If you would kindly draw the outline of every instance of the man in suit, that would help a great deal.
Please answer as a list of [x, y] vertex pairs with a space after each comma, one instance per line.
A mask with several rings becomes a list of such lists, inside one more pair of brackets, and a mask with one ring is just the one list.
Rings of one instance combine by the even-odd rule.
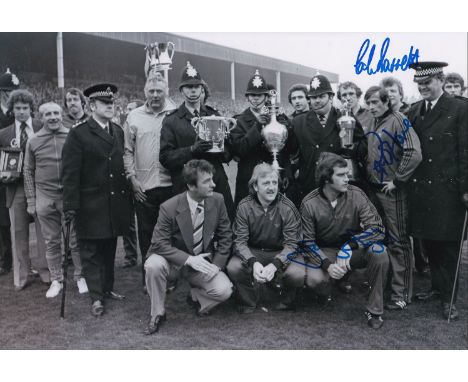
[[129, 230], [132, 206], [131, 190], [125, 176], [123, 160], [124, 146], [124, 135], [121, 127], [111, 122], [114, 112], [114, 96], [118, 88], [110, 84], [97, 84], [85, 90], [84, 95], [88, 97], [92, 116], [87, 120], [75, 126], [69, 133], [62, 151], [63, 168], [62, 172], [63, 194], [63, 207], [66, 221], [75, 221], [84, 276], [88, 285], [89, 293], [92, 302], [91, 313], [98, 318], [104, 311], [104, 298], [121, 300], [125, 297], [113, 292], [114, 280], [114, 263], [118, 236], [127, 235]]
[[230, 158], [229, 149], [225, 144], [225, 152], [221, 153], [208, 152], [213, 146], [213, 142], [200, 139], [191, 123], [192, 118], [199, 116], [220, 115], [217, 111], [201, 103], [202, 97], [203, 81], [197, 69], [187, 62], [187, 66], [183, 69], [179, 89], [185, 101], [175, 110], [167, 113], [162, 125], [160, 143], [161, 144], [159, 158], [161, 164], [170, 171], [174, 195], [187, 190], [182, 177], [182, 170], [185, 163], [192, 159], [204, 159], [210, 162], [215, 169], [214, 180], [216, 186], [215, 191], [223, 195], [229, 216], [232, 222], [235, 213], [232, 195], [227, 176], [223, 167], [223, 162], [229, 162]]
[[[1, 181], [7, 185], [6, 194], [6, 205], [9, 210], [12, 229], [11, 237], [13, 257], [14, 283], [16, 290], [22, 290], [31, 283], [29, 275], [31, 267], [29, 240], [29, 223], [35, 221], [38, 254], [36, 268], [43, 282], [50, 283], [49, 271], [47, 266], [45, 244], [37, 218], [29, 215], [27, 211], [27, 202], [24, 187], [23, 177], [15, 178], [10, 175], [2, 175]], [[21, 150], [24, 156], [27, 140], [34, 136], [42, 127], [41, 122], [32, 118], [32, 113], [34, 109], [34, 97], [29, 91], [18, 89], [11, 92], [8, 102], [8, 111], [14, 115], [15, 120], [13, 124], [4, 129], [0, 130], [0, 147], [14, 147]]]
[[341, 149], [340, 130], [336, 122], [340, 116], [339, 113], [332, 105], [334, 94], [329, 81], [324, 75], [316, 75], [311, 79], [309, 95], [311, 102], [311, 110], [294, 118], [292, 122], [292, 129], [294, 134], [295, 144], [299, 151], [299, 174], [298, 181], [300, 192], [300, 199], [316, 188], [315, 171], [320, 154], [325, 151], [340, 154], [347, 154], [356, 160], [359, 155], [365, 157], [367, 149], [362, 128], [358, 120], [356, 122], [356, 127], [354, 131], [354, 146], [352, 150]]
[[[407, 116], [420, 139], [423, 159], [410, 180], [409, 196], [410, 216], [410, 227], [413, 237], [421, 239], [422, 247], [429, 260], [432, 282], [432, 290], [415, 295], [418, 299], [427, 300], [439, 296], [442, 304], [442, 312], [445, 318], [449, 318], [449, 310], [457, 263], [464, 218], [468, 204], [468, 111], [465, 101], [447, 95], [443, 90], [445, 78], [442, 68], [449, 64], [441, 62], [421, 62], [410, 65], [415, 71], [414, 80], [423, 99], [412, 105]], [[458, 312], [454, 306], [450, 315], [451, 319], [458, 319]]]
[[[0, 276], [8, 274], [11, 269], [12, 263], [11, 235], [10, 230], [10, 221], [8, 209], [5, 204], [6, 192], [6, 188], [4, 184], [0, 184]], [[19, 80], [16, 75], [12, 73], [7, 69], [6, 73], [0, 75], [0, 129], [4, 129], [14, 123], [14, 116], [9, 113], [8, 112], [7, 102], [11, 92], [19, 87]]]
[[148, 252], [149, 257], [145, 264], [147, 289], [151, 300], [151, 317], [145, 333], [149, 335], [157, 332], [162, 322], [166, 320], [165, 308], [166, 286], [171, 268], [181, 269], [182, 273], [192, 286], [186, 301], [195, 309], [198, 316], [207, 316], [215, 306], [228, 299], [232, 293], [232, 285], [225, 273], [221, 271], [225, 266], [231, 250], [232, 234], [230, 223], [222, 195], [212, 191], [216, 188], [213, 179], [214, 166], [204, 160], [191, 160], [184, 167], [182, 175], [188, 187], [187, 191], [173, 197], [161, 205], [158, 221], [153, 234], [152, 244]]

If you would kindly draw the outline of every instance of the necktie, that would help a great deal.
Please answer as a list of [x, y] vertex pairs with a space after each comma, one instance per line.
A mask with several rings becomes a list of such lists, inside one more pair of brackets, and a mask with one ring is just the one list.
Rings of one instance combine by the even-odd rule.
[[430, 102], [428, 102], [426, 111], [425, 115], [428, 116], [430, 113], [432, 109], [432, 103]]
[[111, 136], [113, 136], [112, 131], [109, 125], [108, 124], [105, 128], [106, 132]]
[[22, 122], [20, 126], [20, 147], [22, 151], [25, 151], [26, 145], [28, 139], [28, 135], [26, 131], [27, 124], [24, 122]]
[[319, 120], [323, 128], [324, 127], [325, 127], [326, 122], [325, 120], [325, 116], [323, 115], [319, 115]]
[[195, 117], [199, 117], [200, 115], [199, 111], [196, 109], [195, 109], [193, 114], [194, 114]]
[[193, 225], [194, 229], [193, 234], [193, 251], [194, 255], [200, 254], [203, 248], [203, 233], [204, 213], [204, 209], [203, 204], [199, 203], [196, 210]]

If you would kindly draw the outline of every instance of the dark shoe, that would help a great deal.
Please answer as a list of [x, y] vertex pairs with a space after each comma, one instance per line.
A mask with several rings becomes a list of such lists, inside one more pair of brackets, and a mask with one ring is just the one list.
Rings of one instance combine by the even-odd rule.
[[367, 318], [367, 322], [368, 326], [374, 329], [380, 329], [383, 325], [384, 322], [381, 316], [382, 315], [375, 315], [367, 311], [366, 310], [365, 314]]
[[113, 291], [109, 291], [111, 292], [105, 292], [104, 294], [105, 298], [109, 298], [114, 300], [118, 300], [120, 301], [125, 299], [125, 296], [123, 295], [118, 294]]
[[189, 293], [186, 298], [186, 301], [187, 303], [190, 307], [191, 308], [195, 310], [200, 308], [200, 306], [198, 302], [193, 300], [190, 293]]
[[340, 282], [342, 283], [338, 283], [337, 286], [339, 291], [345, 294], [349, 294], [352, 293], [352, 286], [350, 283], [346, 282]]
[[133, 267], [137, 264], [136, 260], [125, 260], [123, 264], [122, 268], [129, 268]]
[[239, 314], [251, 314], [255, 312], [256, 308], [256, 307], [247, 306], [241, 305], [240, 305], [237, 307]]
[[0, 276], [1, 276], [5, 275], [9, 273], [11, 269], [7, 269], [3, 268], [0, 267]]
[[39, 277], [40, 276], [38, 271], [35, 269], [31, 267], [29, 272], [29, 276], [33, 278]]
[[281, 302], [274, 306], [276, 307], [272, 308], [277, 311], [297, 311], [297, 307], [295, 303], [290, 303], [288, 304]]
[[402, 310], [406, 309], [407, 305], [407, 304], [405, 301], [401, 300], [397, 301], [392, 301], [386, 304], [384, 308], [387, 310], [393, 311]]
[[430, 290], [426, 292], [421, 292], [416, 294], [415, 296], [417, 300], [422, 301], [430, 301], [438, 299], [440, 296], [440, 291]]
[[178, 283], [178, 282], [176, 279], [175, 281], [168, 283], [167, 287], [166, 288], [166, 293], [168, 294], [175, 291], [177, 287]]
[[327, 307], [330, 306], [333, 300], [331, 295], [317, 295], [317, 301], [319, 305], [323, 307]]
[[97, 301], [94, 301], [91, 308], [91, 312], [93, 316], [98, 317], [102, 316], [104, 312], [104, 308], [103, 303], [99, 300], [95, 300]]
[[158, 315], [154, 317], [151, 317], [147, 327], [145, 331], [144, 332], [145, 335], [150, 335], [155, 333], [158, 332], [159, 328], [162, 323], [162, 322], [166, 321], [166, 314], [162, 315]]
[[[445, 319], [449, 319], [449, 315], [450, 305], [449, 303], [444, 303], [442, 304], [443, 310], [443, 314], [445, 318]], [[452, 307], [452, 310], [450, 316], [450, 320], [457, 320], [459, 316], [458, 312], [454, 304]]]

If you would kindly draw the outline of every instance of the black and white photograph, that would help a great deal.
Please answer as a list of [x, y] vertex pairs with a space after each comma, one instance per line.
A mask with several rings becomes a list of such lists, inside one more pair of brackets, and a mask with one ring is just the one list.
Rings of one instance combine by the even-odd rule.
[[[125, 352], [101, 352], [110, 369], [116, 363], [139, 362], [133, 350], [172, 351], [145, 353], [144, 363], [157, 356], [190, 357], [188, 349], [203, 362], [206, 353], [222, 359], [238, 349], [233, 360], [253, 368], [268, 361], [266, 350], [281, 350], [264, 379], [275, 379], [273, 370], [289, 357], [308, 369], [321, 366], [306, 357], [346, 358], [349, 350], [370, 350], [369, 357], [377, 356], [380, 373], [367, 378], [386, 380], [398, 372], [397, 360], [383, 361], [380, 350], [451, 350], [455, 360], [468, 349], [468, 112], [467, 75], [468, 35], [466, 31], [396, 31], [355, 32], [313, 27], [314, 18], [333, 18], [311, 7], [307, 30], [256, 31], [243, 24], [241, 31], [183, 31], [192, 29], [190, 7], [198, 2], [183, 3], [163, 6], [171, 11], [155, 13], [154, 18], [172, 18], [173, 23], [124, 26], [125, 10], [102, 28], [93, 23], [70, 30], [61, 23], [22, 29], [18, 23], [0, 32], [0, 357], [38, 354], [34, 367], [44, 366], [55, 353], [66, 362], [68, 350], [80, 350], [78, 361], [84, 364], [93, 350]], [[260, 15], [256, 7], [243, 10], [252, 22], [274, 27], [279, 14]], [[408, 363], [426, 374], [435, 364], [412, 351]], [[206, 30], [219, 11], [200, 18], [197, 13]], [[360, 353], [352, 353], [354, 364], [364, 366]], [[178, 12], [187, 12], [185, 23], [176, 23]], [[170, 364], [173, 371], [184, 364]]]

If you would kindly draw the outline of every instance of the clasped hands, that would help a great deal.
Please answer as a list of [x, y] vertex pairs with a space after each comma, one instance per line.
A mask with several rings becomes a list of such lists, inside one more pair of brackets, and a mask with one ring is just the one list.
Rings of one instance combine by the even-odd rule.
[[264, 283], [268, 282], [272, 280], [277, 270], [276, 266], [272, 263], [271, 263], [264, 267], [260, 262], [255, 262], [253, 265], [253, 276], [256, 281], [260, 283]]
[[202, 253], [196, 256], [189, 256], [184, 264], [189, 266], [195, 270], [200, 272], [206, 275], [210, 279], [214, 277], [220, 270], [220, 268], [214, 264], [211, 263], [204, 258], [211, 255], [211, 253]]
[[348, 244], [346, 244], [340, 250], [337, 255], [336, 262], [330, 265], [327, 271], [331, 278], [336, 279], [341, 279], [347, 272], [351, 270], [350, 262], [352, 255], [352, 250]]

